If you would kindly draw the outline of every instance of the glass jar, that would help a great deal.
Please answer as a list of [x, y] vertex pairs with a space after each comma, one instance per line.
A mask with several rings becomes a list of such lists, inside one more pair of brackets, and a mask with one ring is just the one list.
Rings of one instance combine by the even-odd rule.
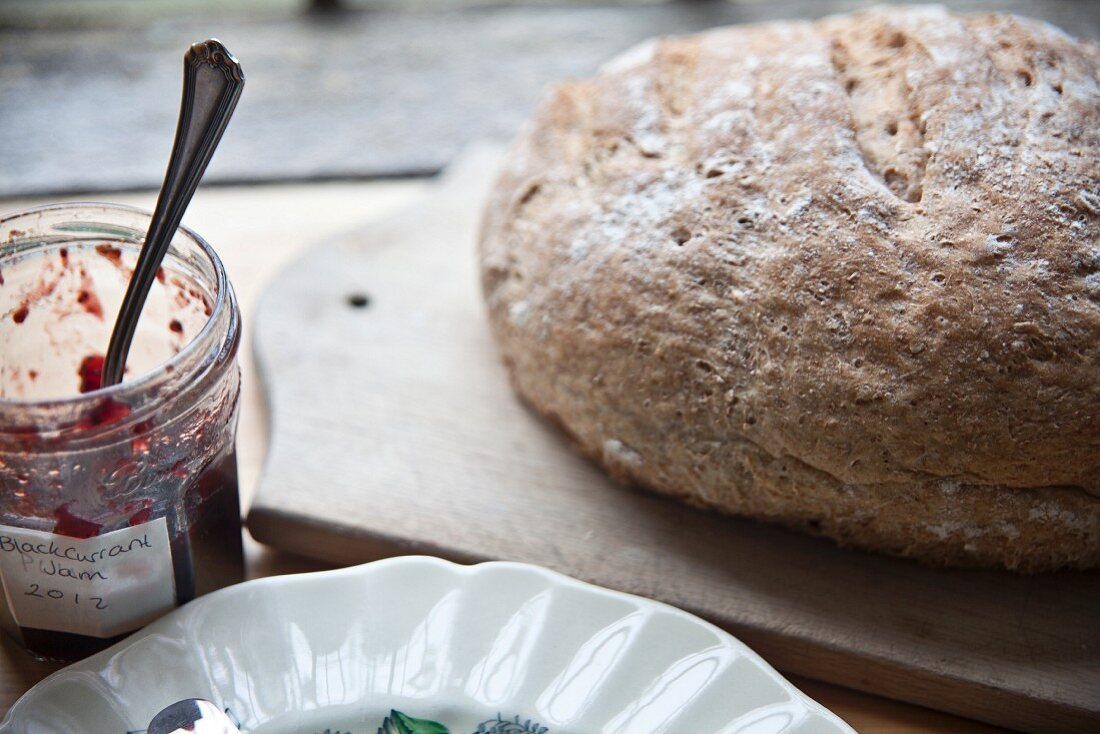
[[0, 219], [0, 574], [4, 596], [0, 616], [4, 629], [40, 659], [75, 660], [103, 648], [181, 603], [243, 578], [242, 538], [234, 445], [240, 392], [237, 358], [241, 315], [221, 262], [207, 242], [185, 227], [177, 231], [142, 314], [122, 384], [99, 389], [99, 375], [110, 332], [151, 216], [147, 211], [113, 205], [80, 203], [48, 206]]

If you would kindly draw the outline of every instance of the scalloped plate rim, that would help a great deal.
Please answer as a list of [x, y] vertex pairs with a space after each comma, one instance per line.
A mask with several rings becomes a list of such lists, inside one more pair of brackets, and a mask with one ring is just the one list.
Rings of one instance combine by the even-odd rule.
[[178, 608], [103, 651], [68, 666], [45, 677], [17, 699], [0, 722], [0, 734], [7, 734], [13, 725], [13, 716], [26, 706], [33, 706], [37, 698], [52, 684], [67, 677], [101, 671], [108, 662], [140, 640], [160, 634], [162, 629], [209, 606], [219, 604], [221, 600], [268, 587], [292, 587], [309, 583], [316, 579], [355, 580], [393, 566], [403, 565], [433, 567], [461, 577], [471, 577], [500, 570], [512, 570], [537, 576], [547, 581], [548, 585], [577, 589], [594, 596], [628, 601], [637, 605], [639, 609], [664, 612], [687, 624], [709, 631], [721, 640], [724, 646], [734, 649], [775, 682], [810, 712], [817, 713], [840, 734], [855, 734], [855, 730], [834, 713], [801, 691], [751, 648], [727, 631], [691, 613], [669, 604], [642, 596], [603, 587], [542, 566], [514, 561], [489, 561], [465, 565], [430, 555], [406, 555], [389, 557], [351, 566], [303, 573], [275, 575], [248, 580], [210, 593]]

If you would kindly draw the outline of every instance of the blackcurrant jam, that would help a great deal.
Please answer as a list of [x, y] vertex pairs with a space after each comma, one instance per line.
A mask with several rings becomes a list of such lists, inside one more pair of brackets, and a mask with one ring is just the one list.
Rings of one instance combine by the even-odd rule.
[[[171, 538], [170, 543], [174, 582], [175, 601], [178, 606], [208, 592], [242, 581], [244, 574], [238, 487], [235, 454], [230, 452], [202, 471], [184, 490], [186, 519], [177, 524], [188, 529]], [[25, 647], [43, 659], [70, 660], [82, 658], [99, 651], [123, 638], [125, 634], [104, 638], [18, 626], [18, 632]]]
[[179, 534], [171, 542], [174, 567], [177, 603], [182, 604], [194, 598], [242, 580], [244, 572], [236, 457], [234, 452], [230, 452], [205, 469], [185, 492], [188, 532]]
[[142, 316], [122, 384], [101, 388], [102, 352], [135, 261], [149, 214], [121, 207], [80, 204], [44, 208], [0, 221], [0, 404], [0, 624], [39, 659], [75, 660], [104, 648], [180, 604], [244, 578], [237, 468], [234, 446], [240, 387], [237, 360], [240, 319], [234, 295], [215, 253], [196, 234], [180, 228]]

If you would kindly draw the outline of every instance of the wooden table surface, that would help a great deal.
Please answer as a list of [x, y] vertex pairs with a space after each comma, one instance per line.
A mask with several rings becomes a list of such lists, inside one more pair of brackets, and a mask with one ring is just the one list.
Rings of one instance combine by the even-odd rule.
[[[262, 466], [266, 447], [266, 414], [247, 338], [254, 309], [264, 286], [279, 269], [310, 244], [348, 230], [412, 201], [427, 189], [424, 180], [214, 188], [199, 192], [184, 221], [208, 239], [218, 249], [236, 289], [245, 323], [246, 341], [240, 353], [243, 375], [241, 418], [237, 440], [242, 504], [248, 506]], [[976, 734], [1001, 731], [991, 726], [809, 680], [795, 678], [796, 685], [865, 734], [914, 734], [920, 732], [959, 732]], [[34, 662], [5, 639], [0, 647], [0, 709], [6, 710], [24, 691], [61, 666]], [[266, 549], [246, 536], [246, 550], [249, 578], [326, 569], [326, 565]], [[152, 209], [154, 193], [112, 194], [110, 201]], [[43, 200], [0, 199], [0, 214], [52, 202]], [[102, 196], [73, 196], [71, 200], [99, 200]]]

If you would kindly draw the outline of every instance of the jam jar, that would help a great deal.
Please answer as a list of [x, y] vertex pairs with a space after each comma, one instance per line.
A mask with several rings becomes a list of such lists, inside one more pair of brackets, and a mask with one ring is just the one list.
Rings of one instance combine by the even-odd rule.
[[33, 655], [43, 659], [74, 660], [98, 651], [189, 599], [243, 579], [242, 537], [234, 445], [240, 393], [240, 375], [237, 357], [241, 324], [237, 302], [218, 256], [203, 239], [183, 226], [177, 231], [142, 313], [122, 384], [101, 388], [102, 357], [151, 216], [147, 211], [113, 205], [80, 203], [43, 207], [0, 219], [0, 578], [3, 595], [0, 624]]

